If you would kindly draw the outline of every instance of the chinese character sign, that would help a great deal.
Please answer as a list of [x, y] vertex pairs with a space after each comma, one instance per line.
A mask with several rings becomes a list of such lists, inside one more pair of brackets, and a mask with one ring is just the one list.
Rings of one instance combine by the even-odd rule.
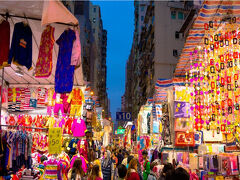
[[49, 128], [49, 144], [48, 151], [49, 149], [49, 154], [60, 154], [61, 152], [61, 145], [62, 147], [61, 141], [62, 135], [61, 128]]

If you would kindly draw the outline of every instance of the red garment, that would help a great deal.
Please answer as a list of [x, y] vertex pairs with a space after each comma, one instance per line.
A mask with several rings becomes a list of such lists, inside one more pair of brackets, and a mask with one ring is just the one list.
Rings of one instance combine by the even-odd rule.
[[72, 134], [71, 130], [72, 126], [73, 120], [72, 118], [68, 118], [68, 119], [65, 124], [65, 128], [68, 130], [66, 130], [68, 134]]
[[8, 64], [9, 49], [10, 45], [10, 25], [8, 21], [4, 20], [3, 20], [1, 24], [0, 22], [0, 36], [1, 34], [0, 43], [0, 68], [4, 67], [2, 66], [7, 66]]
[[60, 95], [62, 96], [60, 97], [62, 100], [64, 111], [65, 114], [70, 114], [70, 103], [68, 103], [68, 100], [67, 102], [69, 95], [66, 94], [68, 93], [64, 93]]
[[128, 176], [127, 180], [140, 180], [138, 173], [135, 172], [131, 172], [129, 178]]
[[11, 125], [15, 125], [16, 123], [15, 117], [11, 116], [10, 115], [8, 124]]
[[55, 28], [49, 25], [47, 25], [45, 29], [42, 33], [41, 37], [41, 41], [39, 51], [38, 59], [36, 65], [36, 72], [35, 77], [38, 78], [46, 78], [50, 76], [52, 71], [52, 53], [54, 42], [54, 34]]

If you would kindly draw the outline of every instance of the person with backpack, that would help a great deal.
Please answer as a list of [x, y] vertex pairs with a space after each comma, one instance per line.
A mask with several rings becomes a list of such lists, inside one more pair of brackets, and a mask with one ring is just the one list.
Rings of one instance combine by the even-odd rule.
[[150, 163], [148, 159], [148, 153], [145, 149], [142, 153], [144, 163], [143, 166], [143, 180], [147, 180], [148, 178], [149, 173], [150, 175]]

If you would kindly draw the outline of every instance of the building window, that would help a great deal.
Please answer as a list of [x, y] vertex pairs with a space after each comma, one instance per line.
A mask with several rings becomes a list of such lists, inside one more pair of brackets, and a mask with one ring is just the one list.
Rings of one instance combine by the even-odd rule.
[[176, 11], [171, 11], [171, 19], [176, 19]]
[[178, 51], [175, 49], [173, 49], [173, 55], [174, 57], [178, 57]]
[[84, 13], [84, 2], [82, 1], [75, 1], [74, 8], [74, 13], [77, 15], [83, 15]]
[[97, 22], [96, 21], [96, 18], [93, 18], [93, 23]]
[[145, 20], [144, 19], [144, 16], [141, 16], [141, 21]]
[[175, 39], [179, 39], [179, 32], [177, 30], [175, 33]]
[[144, 9], [144, 6], [141, 6], [141, 10], [143, 13]]
[[94, 12], [95, 14], [96, 12], [96, 8], [95, 6], [93, 10]]
[[182, 12], [178, 12], [178, 19], [183, 20], [184, 18], [184, 13]]

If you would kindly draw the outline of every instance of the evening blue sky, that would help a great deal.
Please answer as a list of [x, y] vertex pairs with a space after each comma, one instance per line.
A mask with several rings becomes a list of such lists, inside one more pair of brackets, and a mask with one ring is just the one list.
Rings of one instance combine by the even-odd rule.
[[107, 76], [107, 81], [108, 95], [110, 99], [110, 109], [112, 114], [112, 118], [115, 119], [117, 109], [121, 107], [121, 97], [124, 93], [125, 89], [125, 72], [126, 62], [130, 53], [131, 48], [132, 44], [134, 27], [134, 1], [93, 1], [93, 5], [99, 5], [101, 9], [101, 15], [103, 22], [103, 26], [107, 31]]

